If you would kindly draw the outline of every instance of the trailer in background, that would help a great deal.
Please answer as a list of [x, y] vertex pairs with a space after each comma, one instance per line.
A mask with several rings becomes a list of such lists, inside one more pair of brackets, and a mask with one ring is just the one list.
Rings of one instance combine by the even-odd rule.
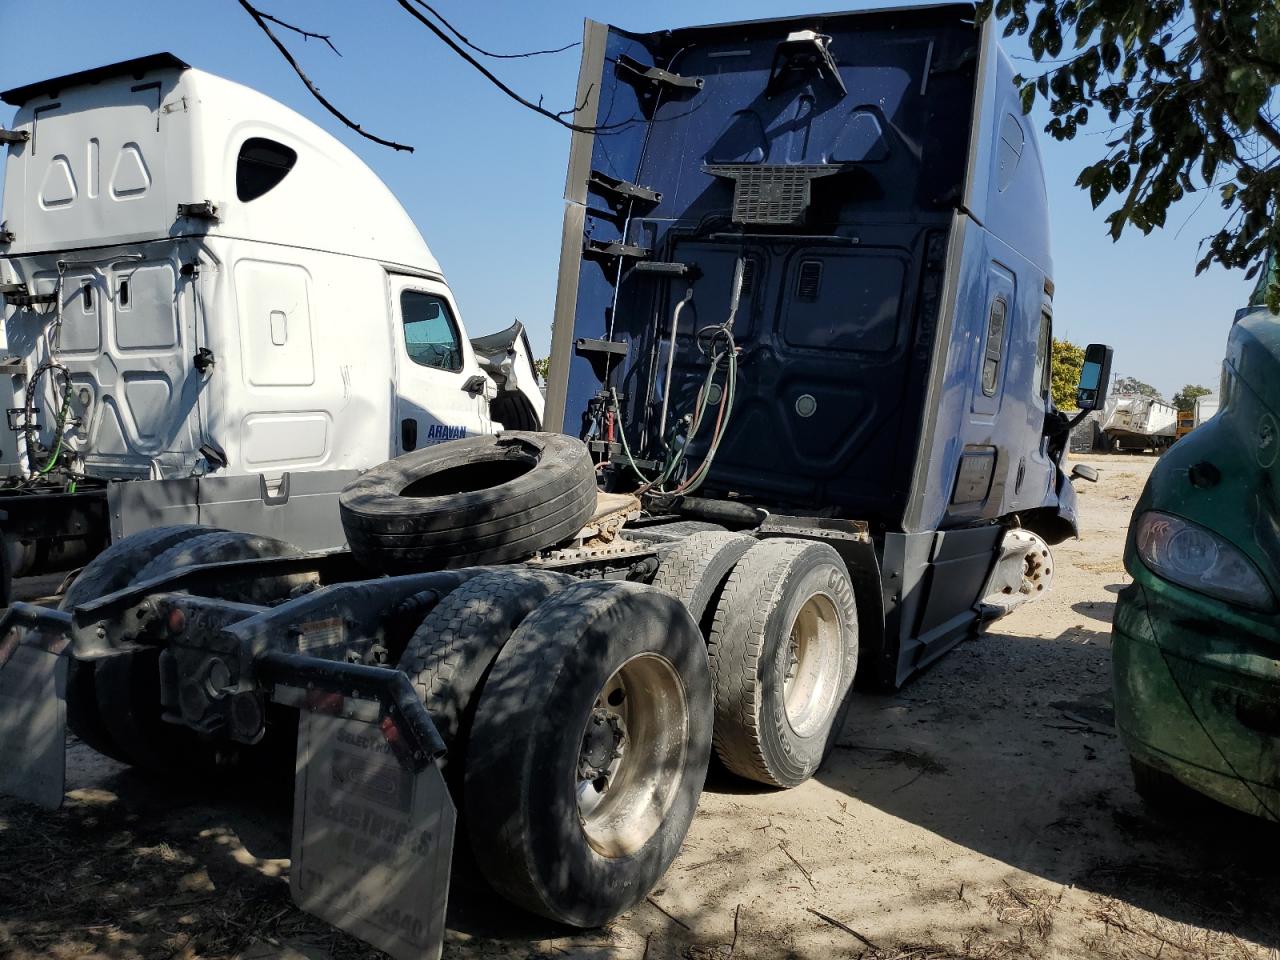
[[1107, 402], [1101, 422], [1101, 431], [1107, 448], [1115, 452], [1125, 451], [1138, 452], [1149, 450], [1160, 452], [1173, 443], [1177, 429], [1178, 411], [1171, 405], [1157, 399], [1143, 396], [1130, 395], [1113, 397]]
[[1194, 412], [1194, 426], [1199, 427], [1218, 413], [1220, 403], [1219, 396], [1215, 392], [1196, 398]]

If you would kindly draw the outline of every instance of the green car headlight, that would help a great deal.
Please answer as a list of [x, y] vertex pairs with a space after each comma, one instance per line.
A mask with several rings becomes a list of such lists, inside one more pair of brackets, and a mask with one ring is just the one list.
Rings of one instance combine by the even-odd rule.
[[1176, 516], [1157, 511], [1146, 511], [1138, 520], [1135, 543], [1138, 556], [1152, 572], [1169, 581], [1216, 598], [1264, 612], [1274, 609], [1275, 601], [1272, 592], [1255, 566], [1239, 549], [1219, 535], [1200, 525]]

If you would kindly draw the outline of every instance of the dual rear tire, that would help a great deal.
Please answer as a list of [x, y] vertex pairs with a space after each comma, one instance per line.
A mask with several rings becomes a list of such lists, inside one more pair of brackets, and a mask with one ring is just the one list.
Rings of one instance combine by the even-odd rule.
[[450, 751], [444, 773], [460, 812], [460, 832], [485, 880], [507, 899], [532, 912], [572, 926], [598, 926], [637, 903], [653, 888], [679, 851], [697, 805], [710, 757], [713, 713], [708, 658], [702, 636], [688, 611], [670, 595], [637, 583], [583, 580], [516, 568], [479, 575], [452, 593], [428, 616], [405, 650], [401, 665], [421, 695]]
[[[585, 927], [604, 923], [644, 899], [673, 861], [691, 824], [713, 747], [728, 770], [773, 786], [794, 786], [813, 774], [835, 741], [844, 717], [858, 649], [852, 590], [839, 556], [825, 544], [786, 540], [761, 541], [721, 531], [701, 531], [668, 550], [654, 586], [615, 581], [577, 581], [562, 575], [511, 567], [476, 575], [449, 594], [422, 622], [400, 659], [450, 749], [445, 775], [462, 814], [460, 833], [489, 885], [520, 907], [562, 923]], [[160, 720], [158, 692], [138, 685], [159, 681], [154, 659], [125, 654], [80, 675], [75, 707], [68, 703], [82, 738], [107, 754], [144, 767], [188, 763], [195, 754], [186, 732]], [[63, 602], [70, 606], [186, 564], [277, 554], [290, 548], [199, 527], [156, 531], [87, 568]], [[97, 744], [81, 731], [92, 713]]]
[[[460, 811], [459, 832], [476, 867], [495, 891], [525, 909], [568, 925], [587, 927], [604, 923], [644, 899], [673, 861], [692, 821], [713, 748], [728, 769], [751, 780], [787, 788], [810, 778], [832, 748], [843, 724], [857, 659], [857, 623], [852, 589], [841, 557], [826, 544], [794, 540], [757, 540], [721, 531], [700, 531], [668, 552], [652, 586], [613, 581], [576, 581], [560, 575], [511, 567], [476, 576], [447, 597], [423, 622], [401, 659], [450, 750], [444, 774]], [[697, 623], [699, 613], [710, 634], [710, 644]]]
[[726, 532], [698, 532], [680, 542], [659, 567], [654, 583], [680, 599], [701, 623], [707, 640], [715, 706], [715, 752], [725, 767], [739, 776], [775, 787], [794, 787], [811, 777], [833, 749], [847, 714], [858, 655], [858, 626], [854, 594], [845, 564], [833, 548], [821, 542], [780, 538], [761, 540]]

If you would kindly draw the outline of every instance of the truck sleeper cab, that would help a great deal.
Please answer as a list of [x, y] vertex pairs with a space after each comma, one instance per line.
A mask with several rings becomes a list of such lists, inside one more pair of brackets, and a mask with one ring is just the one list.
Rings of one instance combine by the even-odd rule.
[[1044, 178], [1032, 126], [1019, 107], [1011, 65], [968, 3], [915, 9], [823, 15], [639, 34], [591, 23], [578, 90], [598, 131], [573, 134], [546, 420], [588, 441], [613, 489], [646, 491], [659, 513], [693, 494], [743, 521], [759, 510], [865, 523], [875, 540], [875, 568], [866, 569], [859, 595], [864, 677], [892, 688], [952, 646], [981, 622], [989, 575], [1013, 527], [1055, 543], [1075, 533], [1075, 497], [1060, 464], [1065, 445], [1049, 393], [1053, 290]]
[[[24, 489], [23, 509], [10, 511], [6, 538], [18, 559], [55, 538], [106, 541], [104, 489], [114, 492], [111, 535], [117, 537], [159, 523], [199, 521], [282, 537], [309, 548], [341, 545], [334, 498], [354, 473], [410, 449], [502, 428], [540, 425], [541, 400], [520, 326], [472, 345], [439, 265], [395, 197], [355, 154], [311, 122], [263, 95], [160, 54], [9, 90], [2, 98], [19, 109], [9, 135], [0, 273], [4, 298], [0, 386], [11, 421], [0, 435], [0, 462], [10, 487]], [[83, 497], [42, 501], [25, 496], [37, 482], [54, 494], [77, 488]]]

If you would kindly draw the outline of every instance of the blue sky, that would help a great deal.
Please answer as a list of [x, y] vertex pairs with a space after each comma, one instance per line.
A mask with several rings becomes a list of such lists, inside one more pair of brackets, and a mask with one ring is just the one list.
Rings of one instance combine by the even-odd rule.
[[[472, 336], [506, 326], [514, 316], [526, 322], [537, 353], [547, 349], [554, 298], [569, 132], [509, 101], [389, 0], [257, 0], [262, 10], [334, 38], [341, 59], [316, 42], [286, 38], [303, 66], [324, 92], [372, 131], [416, 146], [414, 154], [398, 154], [351, 135], [319, 107], [234, 0], [174, 4], [171, 0], [122, 0], [107, 8], [92, 0], [0, 0], [0, 89], [165, 49], [199, 67], [261, 90], [311, 118], [346, 141], [395, 191], [443, 265]], [[1079, 343], [1105, 341], [1116, 347], [1115, 372], [1153, 383], [1168, 396], [1190, 381], [1215, 388], [1231, 316], [1249, 295], [1242, 273], [1215, 269], [1195, 278], [1198, 242], [1218, 227], [1225, 213], [1206, 191], [1189, 197], [1170, 214], [1168, 227], [1145, 238], [1135, 233], [1114, 245], [1106, 235], [1103, 216], [1073, 184], [1080, 168], [1100, 156], [1106, 134], [1101, 125], [1066, 144], [1041, 139], [1048, 181], [1055, 267], [1055, 332]], [[640, 31], [692, 24], [854, 8], [852, 0], [647, 0], [643, 5], [615, 0], [543, 2], [434, 0], [434, 4], [474, 41], [498, 53], [554, 47], [579, 39], [584, 16]], [[558, 109], [572, 102], [578, 66], [577, 49], [553, 56], [489, 62], [513, 87]], [[1012, 56], [1027, 53], [1017, 39], [1005, 43]]]

